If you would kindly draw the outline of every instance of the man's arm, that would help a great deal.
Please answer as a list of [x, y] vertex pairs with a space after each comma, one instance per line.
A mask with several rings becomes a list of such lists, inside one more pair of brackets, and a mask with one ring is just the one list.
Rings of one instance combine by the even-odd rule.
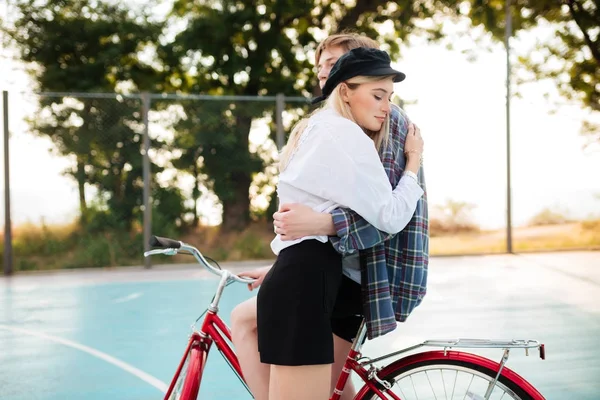
[[381, 231], [374, 227], [355, 212], [349, 209], [341, 208], [332, 210], [331, 215], [332, 226], [335, 228], [335, 236], [331, 235], [330, 240], [336, 250], [342, 254], [347, 254], [373, 247], [395, 236], [396, 235]]

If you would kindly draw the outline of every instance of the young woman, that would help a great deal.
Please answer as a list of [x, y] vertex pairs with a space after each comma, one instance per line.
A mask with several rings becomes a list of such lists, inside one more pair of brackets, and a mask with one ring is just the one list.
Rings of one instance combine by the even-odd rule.
[[[325, 106], [295, 127], [281, 158], [278, 194], [282, 203], [302, 203], [319, 212], [327, 212], [341, 206], [351, 208], [377, 228], [386, 232], [395, 233], [403, 229], [412, 217], [417, 203], [423, 192], [416, 179], [422, 151], [422, 140], [415, 135], [408, 137], [404, 147], [408, 149], [406, 174], [393, 190], [376, 151], [389, 139], [390, 98], [393, 92], [393, 83], [404, 79], [404, 74], [391, 68], [388, 54], [376, 49], [357, 48], [343, 55], [333, 67], [319, 100], [326, 100]], [[261, 362], [270, 364], [269, 399], [328, 399], [329, 392], [333, 347], [331, 317], [342, 275], [342, 258], [325, 236], [308, 236], [285, 242], [279, 235], [272, 241], [272, 248], [279, 257], [265, 278], [257, 299], [258, 325], [258, 348]], [[311, 382], [311, 385], [298, 385], [298, 382]]]

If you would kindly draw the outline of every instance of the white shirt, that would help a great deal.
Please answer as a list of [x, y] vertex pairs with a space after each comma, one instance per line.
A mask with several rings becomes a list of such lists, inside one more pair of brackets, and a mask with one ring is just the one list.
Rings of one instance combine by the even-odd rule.
[[[351, 208], [377, 229], [390, 233], [397, 233], [406, 226], [414, 214], [418, 200], [424, 194], [416, 179], [403, 175], [396, 188], [392, 188], [373, 142], [357, 124], [339, 115], [332, 109], [324, 109], [311, 117], [287, 166], [280, 175], [277, 190], [280, 203], [299, 203], [309, 206], [315, 211], [327, 213], [338, 207]], [[272, 250], [276, 255], [283, 249], [307, 239], [315, 239], [324, 243], [328, 241], [328, 236], [308, 236], [292, 241], [283, 241], [278, 234], [271, 243]]]

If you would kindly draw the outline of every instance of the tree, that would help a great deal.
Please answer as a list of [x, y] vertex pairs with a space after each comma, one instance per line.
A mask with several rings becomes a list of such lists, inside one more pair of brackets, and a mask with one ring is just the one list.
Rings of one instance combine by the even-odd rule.
[[[413, 6], [411, 1], [384, 1], [358, 2], [353, 6], [347, 6], [345, 1], [313, 0], [290, 1], [278, 0], [255, 1], [249, 0], [199, 1], [177, 0], [173, 5], [172, 18], [186, 24], [185, 28], [169, 43], [162, 46], [159, 51], [165, 74], [165, 89], [189, 93], [203, 93], [219, 95], [250, 96], [285, 94], [310, 96], [314, 85], [313, 65], [309, 58], [316, 42], [315, 35], [321, 32], [335, 31], [347, 28], [366, 33], [376, 38], [380, 37], [375, 24], [389, 20], [398, 31], [383, 36], [394, 56], [398, 53], [397, 37], [404, 39], [409, 33], [420, 32], [434, 38], [440, 36], [438, 28], [417, 28], [414, 21], [433, 15], [435, 2]], [[221, 122], [213, 125], [206, 121], [208, 114], [187, 115], [188, 121], [196, 120], [185, 128], [180, 126], [185, 135], [192, 135], [201, 149], [199, 155], [204, 161], [202, 169], [211, 179], [215, 192], [223, 204], [223, 224], [226, 229], [242, 229], [249, 221], [249, 189], [253, 175], [262, 170], [263, 166], [258, 157], [250, 153], [248, 146], [248, 136], [252, 121], [273, 114], [274, 103], [228, 101], [214, 107], [222, 107], [221, 111], [212, 113]], [[212, 156], [226, 153], [228, 158]], [[196, 153], [191, 150], [185, 157]]]
[[[174, 167], [190, 173], [194, 179], [192, 195], [195, 205], [201, 194], [199, 187], [203, 184], [215, 192], [228, 212], [223, 215], [223, 224], [226, 229], [232, 229], [242, 227], [246, 221], [240, 220], [248, 215], [249, 201], [248, 189], [252, 181], [251, 173], [256, 173], [263, 170], [263, 164], [259, 156], [248, 151], [248, 130], [253, 118], [263, 116], [265, 105], [261, 102], [245, 102], [233, 103], [229, 101], [212, 100], [208, 101], [185, 101], [182, 105], [186, 117], [177, 121], [173, 127], [176, 134], [174, 147], [179, 150], [180, 156], [172, 160]], [[194, 206], [194, 227], [198, 222], [197, 204]], [[240, 136], [240, 125], [244, 130]], [[240, 118], [247, 118], [248, 121], [241, 121]]]
[[[600, 0], [513, 0], [512, 16], [514, 34], [542, 26], [556, 31], [556, 36], [549, 40], [537, 42], [536, 48], [521, 57], [520, 61], [533, 75], [532, 80], [550, 79], [557, 84], [560, 91], [566, 98], [580, 102], [594, 112], [600, 112], [600, 36], [598, 32], [600, 25]], [[473, 25], [483, 25], [497, 40], [503, 40], [506, 14], [505, 1], [495, 0], [468, 0], [469, 7], [455, 8], [456, 12], [471, 19]], [[590, 121], [584, 121], [581, 132], [600, 141], [600, 126]]]
[[[134, 90], [152, 90], [160, 78], [154, 68], [141, 61], [139, 54], [162, 33], [162, 26], [119, 6], [91, 0], [61, 0], [44, 3], [32, 0], [18, 2], [19, 16], [9, 34], [20, 51], [23, 60], [34, 65], [32, 72], [39, 90], [46, 92], [116, 92], [124, 82]], [[39, 134], [50, 136], [60, 155], [71, 156], [75, 159], [74, 169], [66, 171], [78, 181], [81, 214], [84, 219], [88, 210], [88, 202], [85, 195], [85, 184], [96, 186], [99, 197], [115, 215], [113, 219], [129, 229], [140, 209], [142, 196], [141, 115], [141, 102], [137, 99], [121, 96], [115, 98], [102, 98], [92, 95], [77, 99], [64, 94], [51, 95], [40, 98], [40, 112], [32, 122], [33, 130]]]

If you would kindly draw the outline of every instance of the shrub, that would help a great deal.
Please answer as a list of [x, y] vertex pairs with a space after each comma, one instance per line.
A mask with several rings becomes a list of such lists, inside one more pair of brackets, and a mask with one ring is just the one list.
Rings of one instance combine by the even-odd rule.
[[529, 225], [532, 226], [557, 225], [566, 223], [571, 221], [563, 214], [557, 211], [552, 210], [548, 208], [545, 208], [529, 220]]

